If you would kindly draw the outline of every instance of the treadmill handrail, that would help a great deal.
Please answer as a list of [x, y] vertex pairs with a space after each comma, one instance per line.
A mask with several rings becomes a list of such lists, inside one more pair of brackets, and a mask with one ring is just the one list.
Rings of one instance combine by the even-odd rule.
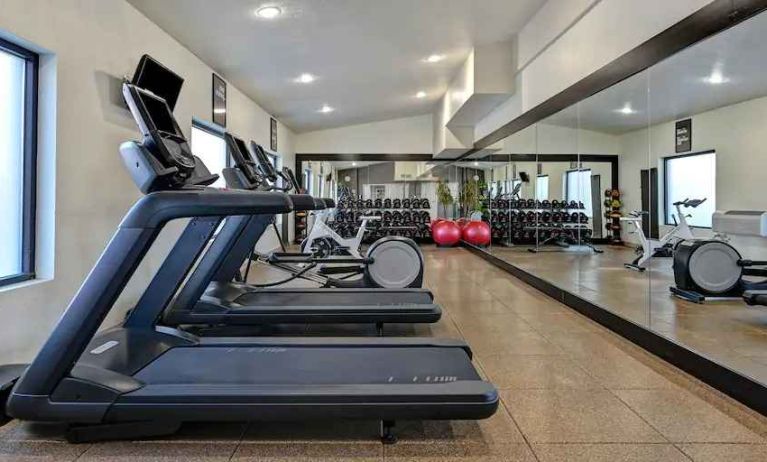
[[229, 216], [283, 213], [291, 212], [293, 208], [289, 196], [283, 193], [234, 190], [221, 190], [210, 188], [153, 192], [141, 198], [131, 209], [120, 224], [120, 228], [149, 229], [157, 228], [174, 219], [211, 216]]
[[[211, 216], [237, 216], [272, 213], [276, 210], [290, 210], [291, 205], [287, 195], [283, 193], [260, 193], [248, 191], [233, 191], [208, 188], [154, 192], [141, 198], [128, 213], [72, 300], [45, 343], [16, 386], [16, 393], [24, 395], [50, 395], [61, 381], [70, 371], [80, 357], [121, 294], [165, 224], [172, 219]], [[14, 401], [10, 399], [8, 411], [13, 412]]]

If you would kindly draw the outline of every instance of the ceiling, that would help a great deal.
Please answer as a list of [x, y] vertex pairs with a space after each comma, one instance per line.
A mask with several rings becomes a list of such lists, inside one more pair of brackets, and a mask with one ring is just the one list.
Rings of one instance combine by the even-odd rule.
[[[544, 120], [543, 123], [580, 128], [614, 134], [620, 134], [664, 122], [681, 119], [695, 114], [761, 97], [767, 96], [767, 70], [765, 66], [764, 44], [767, 40], [767, 14], [762, 14], [686, 49], [640, 73]], [[725, 81], [719, 84], [713, 84], [706, 79], [718, 73]], [[632, 114], [623, 114], [617, 111], [628, 105], [633, 110]]]
[[[127, 0], [227, 79], [295, 131], [300, 132], [428, 113], [443, 94], [447, 85], [474, 45], [511, 39], [546, 0], [322, 0]], [[282, 9], [282, 15], [270, 20], [257, 17], [253, 12], [264, 5], [275, 5]], [[312, 84], [298, 84], [293, 80], [303, 73], [311, 73], [317, 77]], [[444, 54], [444, 60], [433, 65], [422, 60], [432, 54]], [[317, 112], [325, 103], [336, 110], [326, 114]], [[415, 98], [417, 91], [427, 92], [426, 98]]]

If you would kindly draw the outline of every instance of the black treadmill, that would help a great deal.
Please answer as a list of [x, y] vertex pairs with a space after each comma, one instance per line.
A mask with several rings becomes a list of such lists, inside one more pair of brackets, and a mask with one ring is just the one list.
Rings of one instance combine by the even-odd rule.
[[[165, 224], [174, 219], [191, 218], [179, 240], [190, 239], [194, 234], [207, 241], [225, 217], [283, 213], [293, 206], [285, 193], [224, 190], [203, 187], [216, 179], [195, 159], [164, 100], [127, 82], [123, 92], [145, 138], [143, 142], [124, 143], [120, 148], [124, 163], [145, 195], [132, 207], [33, 362], [23, 370], [13, 388], [1, 383], [8, 415], [32, 422], [63, 422], [69, 424], [67, 438], [73, 442], [147, 437], [173, 433], [183, 422], [327, 419], [332, 418], [381, 420], [384, 442], [395, 442], [391, 429], [396, 419], [481, 419], [491, 416], [498, 407], [498, 394], [493, 385], [482, 380], [472, 365], [470, 348], [461, 341], [409, 338], [200, 338], [181, 330], [149, 324], [119, 327], [96, 333]], [[180, 282], [190, 270], [196, 257], [166, 274]], [[156, 304], [166, 304], [173, 295], [173, 288], [167, 285], [153, 294]], [[12, 367], [0, 370], [0, 378], [21, 369]], [[128, 318], [143, 315], [135, 309]]]
[[[331, 287], [327, 288], [262, 288], [235, 281], [243, 265], [249, 258], [256, 243], [273, 222], [274, 214], [228, 217], [167, 310], [159, 310], [152, 297], [139, 300], [139, 306], [148, 304], [154, 307], [139, 310], [154, 318], [150, 320], [139, 319], [140, 323], [150, 322], [161, 315], [164, 324], [169, 326], [188, 325], [252, 326], [276, 324], [375, 324], [380, 335], [385, 323], [435, 323], [441, 318], [441, 307], [434, 302], [432, 292], [422, 288], [384, 289]], [[236, 174], [240, 185], [248, 185], [248, 189], [268, 187], [251, 160], [245, 144], [242, 140], [227, 133], [225, 139], [230, 153], [240, 167], [225, 174], [230, 181]], [[167, 285], [172, 279], [165, 271], [172, 271], [192, 255], [199, 255], [207, 244], [195, 239], [180, 239], [150, 285], [150, 294], [154, 291], [151, 287]], [[306, 195], [291, 195], [295, 210], [307, 210], [325, 205], [325, 201]], [[333, 258], [336, 262], [345, 263], [342, 258]]]

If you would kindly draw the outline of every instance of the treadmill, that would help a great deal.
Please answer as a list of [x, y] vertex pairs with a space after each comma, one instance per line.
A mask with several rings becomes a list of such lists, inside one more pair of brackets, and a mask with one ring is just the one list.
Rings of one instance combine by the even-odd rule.
[[[273, 222], [274, 214], [229, 216], [167, 309], [159, 309], [151, 295], [138, 301], [138, 306], [149, 304], [149, 308], [139, 310], [154, 318], [161, 316], [164, 325], [255, 326], [279, 324], [375, 324], [379, 335], [383, 335], [383, 326], [387, 323], [436, 323], [441, 317], [441, 309], [428, 289], [418, 288], [395, 289], [344, 287], [316, 288], [272, 288], [258, 287], [235, 281], [243, 264], [249, 259], [253, 248]], [[245, 144], [242, 140], [227, 133], [225, 137], [229, 151], [240, 168], [225, 173], [230, 180], [236, 174], [239, 183], [248, 189], [269, 188], [252, 161]], [[149, 292], [175, 281], [166, 272], [173, 272], [177, 266], [203, 251], [206, 244], [193, 238], [179, 240], [151, 283]], [[291, 195], [295, 210], [308, 210], [316, 203], [324, 205], [324, 201], [307, 195]], [[351, 263], [358, 260], [332, 257], [332, 262]]]
[[[386, 444], [397, 441], [391, 430], [396, 419], [480, 419], [490, 417], [498, 407], [498, 393], [492, 384], [482, 380], [473, 366], [469, 347], [460, 341], [419, 338], [200, 338], [182, 330], [150, 324], [118, 327], [96, 333], [165, 224], [174, 219], [192, 218], [179, 239], [197, 235], [209, 240], [225, 217], [285, 213], [293, 207], [285, 193], [224, 190], [203, 187], [218, 176], [209, 174], [191, 152], [165, 100], [126, 82], [122, 88], [130, 109], [138, 121], [145, 141], [124, 143], [120, 149], [124, 164], [145, 195], [132, 207], [30, 366], [1, 368], [0, 378], [18, 372], [20, 376], [0, 386], [9, 416], [27, 421], [68, 423], [67, 439], [72, 442], [139, 438], [174, 433], [184, 421], [266, 421], [320, 419], [360, 419], [381, 421], [381, 437]], [[156, 303], [165, 304], [174, 291], [169, 287], [154, 293]], [[195, 262], [191, 258], [188, 264], [176, 266], [175, 280], [181, 280]], [[129, 318], [142, 314], [132, 311]]]

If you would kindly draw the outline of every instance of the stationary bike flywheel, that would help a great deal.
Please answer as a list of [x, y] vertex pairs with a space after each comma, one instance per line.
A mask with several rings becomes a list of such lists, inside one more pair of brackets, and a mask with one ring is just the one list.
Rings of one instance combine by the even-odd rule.
[[412, 239], [401, 237], [387, 237], [374, 242], [369, 248], [366, 256], [374, 261], [366, 266], [366, 275], [376, 286], [384, 288], [395, 288], [418, 287], [423, 276], [423, 256], [417, 244]]
[[695, 248], [689, 260], [690, 276], [694, 283], [704, 290], [712, 294], [725, 293], [737, 285], [741, 278], [743, 270], [738, 264], [741, 257], [737, 250], [727, 243], [718, 241], [705, 241]]

